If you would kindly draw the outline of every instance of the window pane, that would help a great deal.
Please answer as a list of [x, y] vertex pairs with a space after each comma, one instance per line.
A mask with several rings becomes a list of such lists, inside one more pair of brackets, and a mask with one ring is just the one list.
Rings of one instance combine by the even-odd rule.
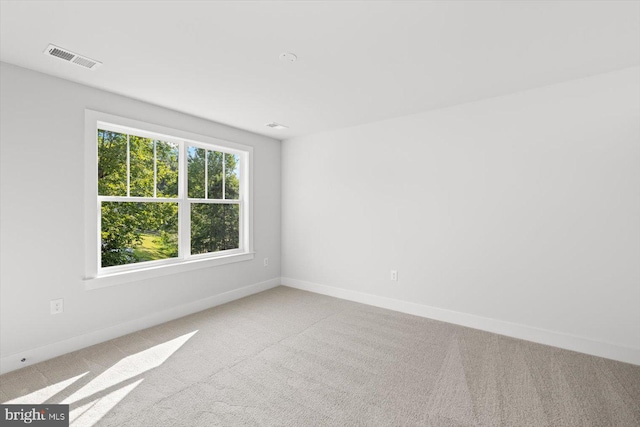
[[127, 152], [127, 136], [124, 134], [102, 130], [98, 129], [98, 194], [106, 196], [127, 196], [127, 168], [126, 164]]
[[153, 142], [151, 139], [130, 135], [130, 196], [137, 196], [152, 197], [154, 193], [154, 165]]
[[156, 163], [157, 197], [178, 197], [178, 164], [179, 150], [177, 144], [160, 141], [155, 141], [156, 147]]
[[193, 198], [205, 198], [205, 150], [203, 149], [189, 146], [187, 150], [188, 152], [188, 197]]
[[223, 157], [223, 153], [215, 151], [207, 151], [208, 161], [208, 174], [207, 178], [208, 182], [208, 192], [207, 199], [222, 199], [222, 189]]
[[240, 166], [240, 159], [238, 155], [235, 155], [226, 153], [224, 156], [225, 158], [225, 199], [239, 199], [239, 184], [240, 174], [239, 170]]
[[191, 203], [191, 253], [196, 254], [207, 253], [239, 248], [239, 205], [233, 204]]
[[178, 253], [178, 203], [159, 203], [103, 202], [101, 208], [101, 267], [107, 267], [177, 257]]

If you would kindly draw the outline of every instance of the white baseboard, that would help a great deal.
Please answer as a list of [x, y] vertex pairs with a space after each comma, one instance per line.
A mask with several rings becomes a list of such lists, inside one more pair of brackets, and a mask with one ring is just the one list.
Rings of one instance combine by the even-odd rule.
[[[640, 349], [592, 340], [587, 338], [469, 314], [414, 303], [290, 278], [283, 277], [272, 279], [229, 291], [137, 319], [40, 347], [27, 350], [0, 358], [0, 374], [8, 372], [50, 359], [71, 352], [200, 311], [276, 287], [281, 284], [290, 287], [405, 313], [473, 328], [525, 340], [633, 364], [640, 365]], [[21, 362], [21, 358], [27, 358], [26, 362]]]
[[459, 325], [565, 349], [633, 364], [640, 365], [640, 348], [626, 347], [611, 343], [596, 341], [583, 337], [509, 322], [435, 307], [339, 288], [286, 277], [281, 277], [282, 285], [298, 289], [339, 298], [432, 319]]
[[[36, 348], [27, 350], [0, 358], [0, 374], [8, 372], [34, 364], [74, 351], [172, 320], [238, 299], [273, 288], [280, 285], [280, 277], [272, 279], [229, 291], [200, 300], [195, 301], [137, 319], [102, 329]], [[26, 362], [21, 362], [21, 358], [25, 358]]]

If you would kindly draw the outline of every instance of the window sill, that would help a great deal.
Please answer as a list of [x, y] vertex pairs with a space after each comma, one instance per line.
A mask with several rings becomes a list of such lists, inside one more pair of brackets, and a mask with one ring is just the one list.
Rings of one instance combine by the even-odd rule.
[[96, 277], [85, 278], [85, 290], [91, 290], [98, 289], [121, 284], [138, 281], [204, 268], [244, 261], [252, 260], [254, 257], [254, 252], [244, 252], [246, 253], [235, 254], [212, 258], [190, 260], [177, 264], [155, 266], [131, 271], [120, 272]]

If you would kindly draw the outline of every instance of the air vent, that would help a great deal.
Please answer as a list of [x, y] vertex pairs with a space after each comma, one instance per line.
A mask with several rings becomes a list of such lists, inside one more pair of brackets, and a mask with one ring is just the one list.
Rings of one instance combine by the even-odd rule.
[[271, 123], [266, 124], [266, 126], [271, 128], [280, 130], [284, 129], [288, 129], [288, 127], [284, 125], [273, 122]]
[[55, 57], [60, 59], [91, 70], [94, 70], [99, 67], [102, 63], [98, 61], [91, 59], [54, 45], [50, 44], [47, 48], [43, 53], [46, 55]]
[[74, 58], [75, 55], [69, 52], [56, 48], [53, 48], [48, 51], [51, 56], [55, 56], [64, 60], [69, 61]]

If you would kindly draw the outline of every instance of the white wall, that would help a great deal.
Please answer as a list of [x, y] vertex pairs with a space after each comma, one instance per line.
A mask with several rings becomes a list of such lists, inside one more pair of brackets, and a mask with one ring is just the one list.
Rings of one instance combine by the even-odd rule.
[[[15, 362], [24, 355], [31, 363], [94, 339], [105, 339], [133, 328], [220, 301], [211, 297], [257, 283], [277, 284], [280, 271], [280, 142], [268, 138], [3, 63], [0, 67], [1, 117], [1, 228], [0, 347], [4, 371], [15, 368]], [[84, 207], [84, 108], [95, 110], [254, 146], [254, 231], [256, 258], [252, 260], [100, 289], [87, 291], [82, 280], [84, 253], [83, 221]], [[49, 314], [49, 300], [63, 297], [65, 313], [53, 316]], [[262, 260], [265, 256], [271, 259], [266, 269]]]
[[[512, 335], [640, 363], [640, 67], [615, 72], [482, 101], [285, 141], [282, 154], [283, 214], [283, 283], [375, 303], [383, 297], [456, 312], [422, 310], [479, 327], [508, 333], [506, 325], [517, 324]], [[389, 281], [390, 269], [398, 269], [399, 282]]]
[[[467, 315], [468, 324], [488, 318], [603, 343], [640, 354], [640, 67], [483, 101], [286, 141], [282, 151], [282, 273], [284, 283], [316, 285], [315, 290], [339, 289], [346, 297], [375, 296], [374, 303], [389, 297], [402, 303], [438, 309], [423, 311], [444, 318], [444, 310]], [[7, 64], [0, 64], [0, 243], [0, 353], [3, 371], [25, 355], [29, 364], [87, 341], [85, 337], [104, 338], [150, 322], [243, 294], [237, 290], [256, 283], [276, 284], [280, 275], [280, 142], [267, 138]], [[85, 108], [96, 110], [254, 146], [256, 260], [89, 291], [85, 290], [83, 256], [83, 140]], [[49, 315], [50, 299], [65, 299], [65, 314]], [[399, 270], [399, 282], [389, 282], [389, 269]], [[262, 266], [264, 256], [271, 258], [268, 268]]]

